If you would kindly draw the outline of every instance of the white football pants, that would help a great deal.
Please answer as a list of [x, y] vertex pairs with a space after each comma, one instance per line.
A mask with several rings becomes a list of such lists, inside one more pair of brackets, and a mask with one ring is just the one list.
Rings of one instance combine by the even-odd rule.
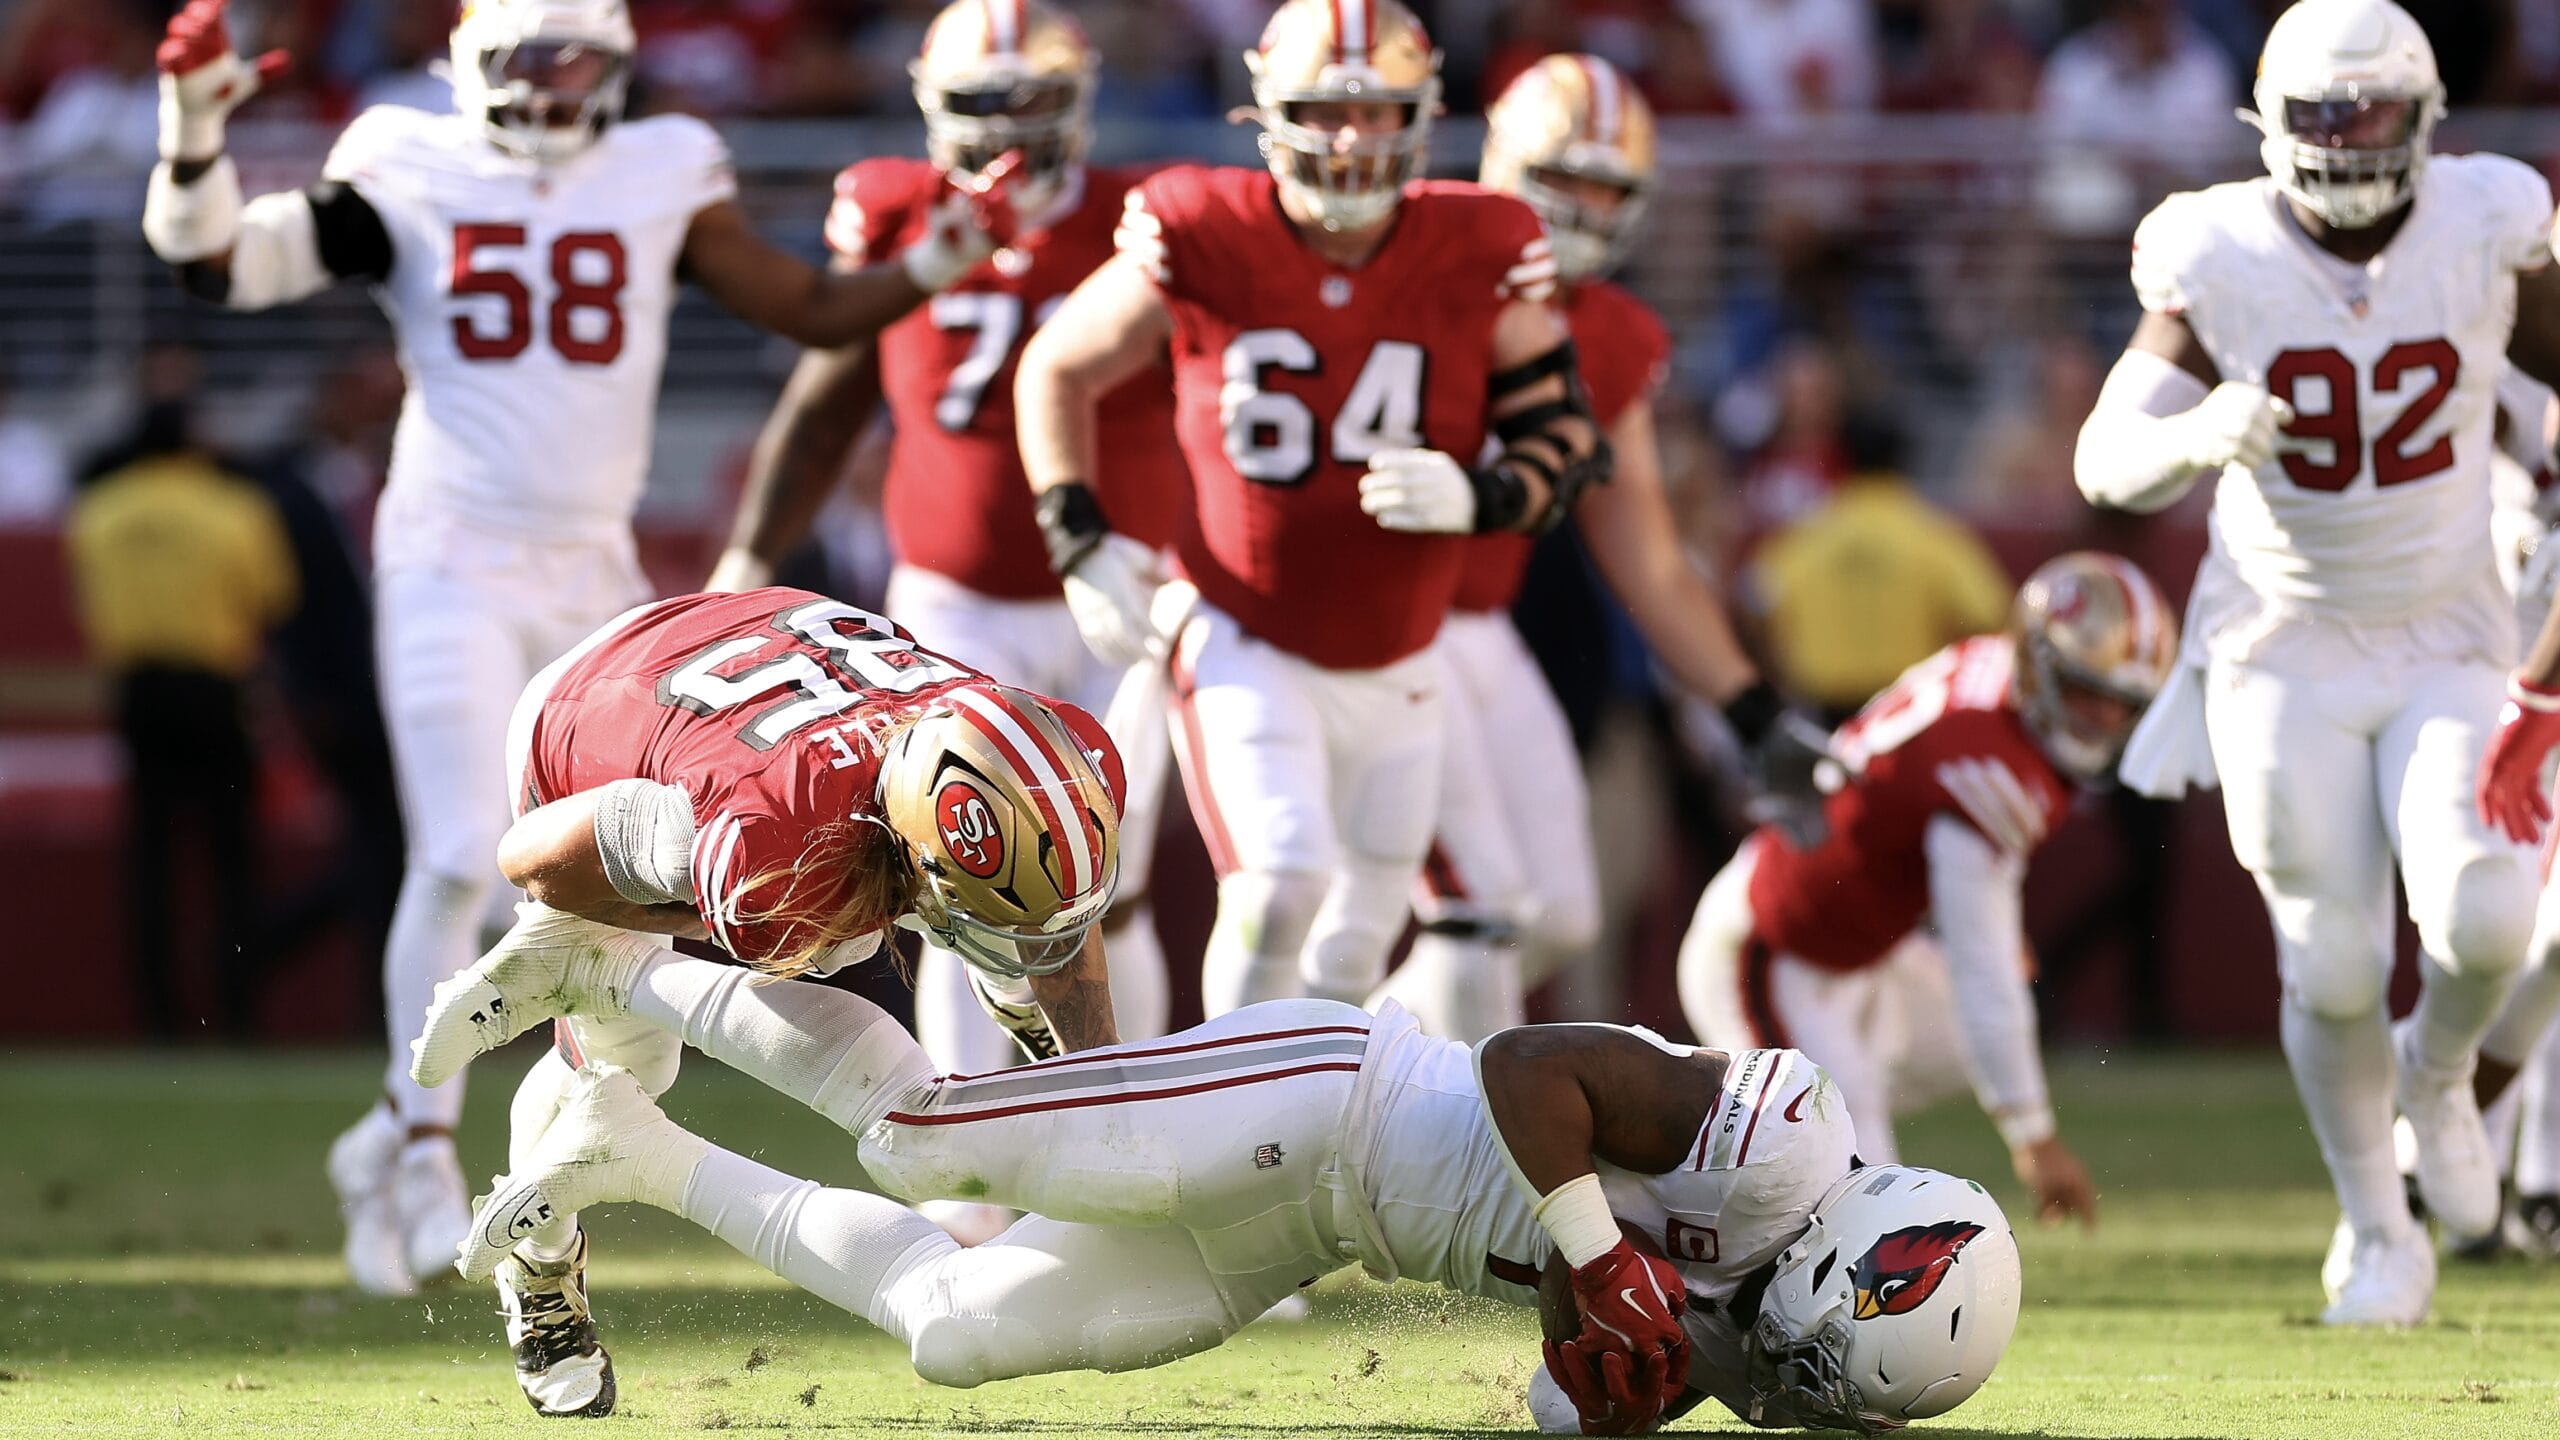
[[2257, 880], [2275, 931], [2284, 996], [2281, 1019], [2287, 1054], [2345, 1211], [2358, 1228], [2404, 1224], [2403, 1196], [2390, 1145], [2393, 1076], [2384, 994], [2393, 960], [2391, 914], [2394, 859], [2421, 942], [2425, 985], [2415, 1016], [2417, 1062], [2464, 1073], [2526, 951], [2537, 887], [2530, 850], [2510, 844], [2480, 823], [2472, 797], [2479, 759], [2503, 696], [2504, 673], [2486, 662], [2405, 656], [2374, 659], [2340, 674], [2308, 678], [2230, 661], [2214, 661], [2206, 676], [2206, 721], [2235, 855]]
[[2482, 1053], [2519, 1070], [2508, 1094], [2516, 1098], [2517, 1126], [2512, 1174], [2519, 1195], [2560, 1194], [2560, 1024], [2553, 1023], [2560, 1018], [2560, 884], [2545, 884], [2527, 965], [2482, 1044]]
[[1260, 1001], [1307, 994], [1357, 1003], [1378, 988], [1437, 823], [1444, 728], [1441, 663], [1430, 648], [1373, 671], [1327, 670], [1245, 633], [1235, 620], [1203, 602], [1178, 635], [1171, 668], [1175, 753], [1199, 827], [1219, 877], [1219, 910], [1203, 962], [1203, 1000], [1212, 1017]]
[[[889, 616], [927, 647], [1001, 681], [1080, 706], [1101, 720], [1126, 670], [1105, 665], [1087, 648], [1063, 600], [1019, 601], [984, 596], [935, 571], [901, 564], [892, 571], [884, 601]], [[1119, 894], [1103, 925], [1113, 1008], [1123, 1041], [1162, 1036], [1169, 1022], [1169, 986], [1148, 892], [1159, 813], [1143, 803], [1150, 788], [1133, 785], [1131, 811], [1122, 817]], [[1009, 1036], [990, 1019], [973, 995], [964, 962], [940, 946], [926, 945], [915, 983], [917, 1035], [938, 1065], [952, 1073], [983, 1074], [1021, 1058]], [[1167, 745], [1161, 709], [1143, 712], [1144, 736], [1114, 735], [1128, 769], [1164, 761], [1135, 753], [1145, 747], [1161, 753]]]
[[1684, 1015], [1703, 1044], [1722, 1049], [1797, 1048], [1831, 1073], [1848, 1105], [1860, 1158], [1870, 1164], [1896, 1164], [1898, 1153], [1892, 1121], [1969, 1090], [1952, 983], [1942, 952], [1925, 932], [1915, 932], [1873, 966], [1851, 971], [1832, 970], [1773, 950], [1755, 937], [1748, 892], [1756, 848], [1748, 842], [1705, 890], [1680, 947], [1676, 976]]
[[1413, 908], [1424, 927], [1406, 959], [1371, 1001], [1397, 1000], [1433, 1034], [1472, 1042], [1521, 1022], [1523, 995], [1559, 968], [1586, 958], [1600, 927], [1599, 886], [1583, 774], [1569, 725], [1542, 671], [1506, 614], [1452, 612], [1435, 644], [1443, 662], [1447, 701], [1438, 829]]
[[554, 543], [489, 532], [446, 520], [410, 517], [397, 537], [377, 537], [377, 664], [406, 837], [406, 865], [382, 960], [390, 1057], [383, 1087], [396, 1116], [406, 1125], [452, 1127], [459, 1119], [465, 1091], [459, 1082], [427, 1090], [408, 1078], [409, 1051], [437, 984], [472, 963], [494, 889], [503, 883], [494, 860], [511, 802], [505, 744], [510, 715], [531, 676], [608, 620], [645, 599], [649, 590], [628, 534], [608, 542]]

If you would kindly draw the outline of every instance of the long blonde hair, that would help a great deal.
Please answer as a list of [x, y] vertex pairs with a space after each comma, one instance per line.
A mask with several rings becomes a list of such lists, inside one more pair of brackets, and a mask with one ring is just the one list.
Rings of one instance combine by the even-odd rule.
[[[737, 956], [741, 962], [765, 974], [786, 978], [810, 973], [818, 959], [840, 944], [889, 925], [913, 909], [922, 884], [904, 840], [878, 815], [859, 813], [841, 816], [812, 832], [797, 861], [752, 876], [739, 890], [736, 905], [743, 923], [775, 922], [807, 928], [809, 937], [786, 952], [764, 957]], [[921, 717], [907, 713], [881, 724], [861, 726], [860, 732], [884, 758], [895, 738]], [[821, 915], [807, 914], [811, 889], [832, 890], [842, 885], [848, 897]], [[750, 898], [779, 887], [771, 901], [750, 907]]]

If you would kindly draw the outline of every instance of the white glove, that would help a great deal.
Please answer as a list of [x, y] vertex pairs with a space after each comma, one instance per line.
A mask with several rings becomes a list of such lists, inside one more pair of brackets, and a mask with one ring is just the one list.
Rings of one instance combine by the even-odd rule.
[[929, 210], [926, 234], [899, 253], [900, 263], [910, 281], [927, 294], [940, 293], [969, 274], [974, 268], [1014, 240], [1020, 225], [1012, 197], [1023, 156], [1020, 151], [1010, 151], [973, 176], [945, 172], [938, 202]]
[[1137, 540], [1114, 534], [1105, 536], [1061, 579], [1064, 596], [1086, 645], [1107, 665], [1127, 667], [1148, 659], [1164, 659], [1166, 643], [1148, 619], [1155, 591], [1162, 582], [1155, 552]]
[[1474, 487], [1465, 469], [1447, 453], [1426, 449], [1389, 449], [1374, 454], [1360, 482], [1361, 507], [1385, 529], [1404, 532], [1464, 534], [1473, 533], [1477, 504]]
[[2294, 419], [2293, 409], [2258, 385], [2228, 380], [2216, 386], [2200, 404], [2174, 419], [2182, 427], [2186, 460], [2198, 471], [2215, 472], [2235, 463], [2253, 471], [2273, 459], [2278, 429]]
[[226, 0], [194, 0], [172, 18], [155, 56], [159, 74], [159, 155], [166, 161], [211, 161], [225, 150], [225, 122], [230, 114], [286, 69], [291, 60], [284, 50], [269, 51], [251, 64], [233, 52], [225, 27]]
[[773, 567], [742, 547], [725, 548], [703, 588], [706, 593], [733, 593], [766, 587], [772, 583]]

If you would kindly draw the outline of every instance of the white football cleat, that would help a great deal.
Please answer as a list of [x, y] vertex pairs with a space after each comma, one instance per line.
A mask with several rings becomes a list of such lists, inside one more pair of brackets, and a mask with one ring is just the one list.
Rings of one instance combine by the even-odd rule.
[[537, 1412], [549, 1417], [601, 1417], [612, 1413], [618, 1393], [611, 1357], [598, 1341], [586, 1285], [587, 1237], [581, 1230], [569, 1255], [555, 1262], [533, 1262], [511, 1251], [494, 1274], [520, 1389]]
[[385, 1104], [375, 1104], [355, 1125], [334, 1139], [327, 1156], [327, 1174], [335, 1192], [346, 1231], [342, 1252], [351, 1282], [365, 1295], [404, 1296], [416, 1292], [416, 1281], [409, 1267], [391, 1184], [393, 1167], [404, 1132]]
[[412, 1077], [427, 1087], [441, 1084], [476, 1059], [544, 1021], [572, 1014], [609, 1018], [626, 1014], [631, 989], [644, 962], [664, 947], [664, 939], [600, 924], [531, 901], [517, 905], [518, 921], [493, 948], [472, 965], [436, 987], [423, 1030], [413, 1044]]
[[2413, 1223], [2353, 1231], [2342, 1218], [2323, 1266], [2322, 1280], [2331, 1302], [2321, 1318], [2324, 1326], [2410, 1327], [2425, 1322], [2436, 1281], [2436, 1253], [2423, 1228]]
[[2395, 1104], [2408, 1121], [2416, 1146], [2414, 1174], [2427, 1209], [2457, 1243], [2495, 1232], [2501, 1219], [2501, 1189], [2495, 1153], [2473, 1094], [2471, 1064], [2451, 1072], [2426, 1069], [2416, 1059], [2416, 1022], [2413, 1016], [2393, 1026], [2392, 1037], [2398, 1074]]
[[580, 1071], [547, 1129], [516, 1173], [498, 1178], [493, 1193], [481, 1201], [460, 1252], [460, 1271], [473, 1281], [490, 1276], [515, 1246], [553, 1221], [600, 1203], [639, 1201], [673, 1209], [680, 1202], [684, 1185], [709, 1144], [667, 1118], [628, 1070], [609, 1065]]
[[420, 1285], [449, 1276], [461, 1242], [470, 1229], [471, 1208], [451, 1136], [438, 1133], [412, 1141], [402, 1148], [393, 1167], [389, 1189], [402, 1240], [404, 1263], [413, 1280]]

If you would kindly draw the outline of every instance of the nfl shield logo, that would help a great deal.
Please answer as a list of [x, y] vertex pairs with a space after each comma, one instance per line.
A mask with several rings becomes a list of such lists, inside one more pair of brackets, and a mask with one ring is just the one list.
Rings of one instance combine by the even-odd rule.
[[1340, 309], [1346, 307], [1352, 300], [1352, 285], [1347, 278], [1338, 275], [1326, 276], [1320, 284], [1319, 295], [1321, 302], [1329, 308]]
[[1275, 1142], [1258, 1145], [1254, 1153], [1254, 1162], [1257, 1168], [1266, 1169], [1278, 1168], [1285, 1157], [1281, 1146]]

